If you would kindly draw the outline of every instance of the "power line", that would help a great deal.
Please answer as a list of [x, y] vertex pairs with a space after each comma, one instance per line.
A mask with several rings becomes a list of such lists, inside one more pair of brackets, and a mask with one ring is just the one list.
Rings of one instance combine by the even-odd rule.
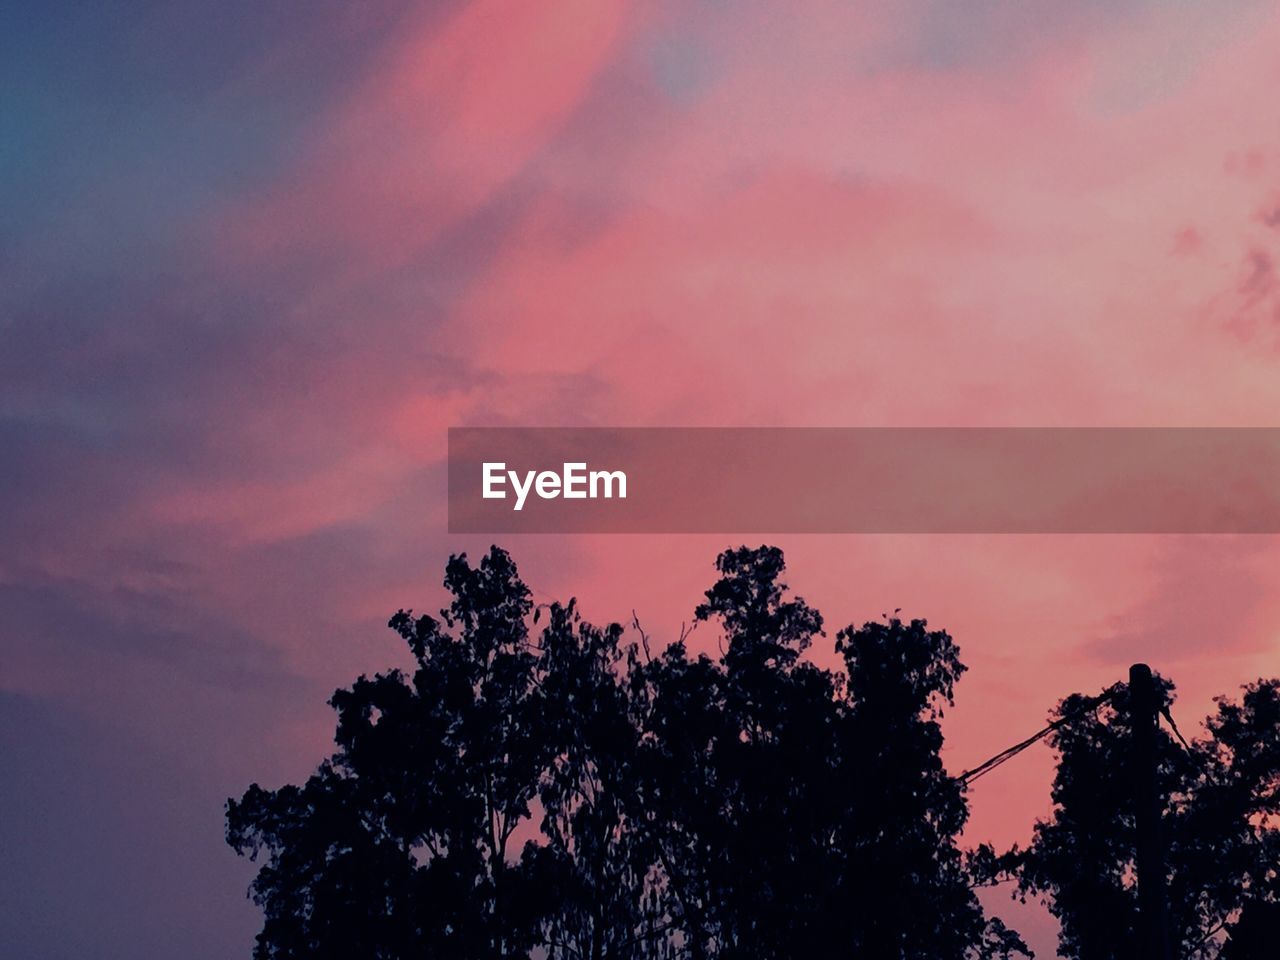
[[1193, 749], [1187, 738], [1183, 735], [1174, 719], [1168, 706], [1161, 706], [1160, 713], [1168, 723], [1172, 731], [1188, 753], [1193, 753]]
[[1088, 698], [1076, 709], [1058, 718], [1026, 739], [1003, 750], [977, 766], [960, 774], [954, 779], [963, 784], [972, 783], [1014, 757], [1064, 725], [1109, 701], [1123, 685], [1117, 682], [1096, 697]]
[[1204, 776], [1205, 780], [1212, 786], [1218, 787], [1222, 785], [1215, 772], [1211, 757], [1202, 752], [1198, 752], [1183, 734], [1176, 723], [1168, 706], [1161, 706], [1160, 713], [1183, 748], [1180, 754], [1185, 757], [1193, 769]]

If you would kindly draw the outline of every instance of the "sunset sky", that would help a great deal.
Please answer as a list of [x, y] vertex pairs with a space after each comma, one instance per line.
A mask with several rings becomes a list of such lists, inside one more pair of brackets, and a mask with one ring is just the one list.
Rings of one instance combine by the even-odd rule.
[[[222, 803], [255, 780], [271, 787], [305, 777], [330, 748], [329, 693], [361, 673], [404, 664], [407, 654], [384, 622], [398, 607], [437, 608], [445, 558], [490, 541], [446, 535], [444, 443], [449, 425], [1277, 426], [1280, 388], [1280, 11], [1266, 2], [711, 2], [145, 2], [128, 6], [9, 0], [0, 16], [0, 869], [0, 950], [25, 960], [248, 957], [260, 917], [244, 895], [253, 869], [222, 844]], [[1179, 684], [1175, 714], [1189, 733], [1217, 695], [1280, 668], [1280, 542], [1271, 537], [782, 536], [792, 583], [836, 628], [900, 608], [954, 634], [971, 669], [946, 720], [946, 763], [956, 773], [1037, 729], [1061, 695], [1101, 690], [1142, 658]], [[724, 536], [506, 537], [537, 600], [574, 596], [593, 620], [641, 618], [656, 642], [673, 639], [710, 583]], [[1039, 746], [976, 786], [967, 841], [1017, 842], [1049, 811], [1050, 752]], [[1053, 923], [1000, 897], [989, 901], [1051, 958]], [[714, 630], [700, 627], [693, 646], [715, 649]]]

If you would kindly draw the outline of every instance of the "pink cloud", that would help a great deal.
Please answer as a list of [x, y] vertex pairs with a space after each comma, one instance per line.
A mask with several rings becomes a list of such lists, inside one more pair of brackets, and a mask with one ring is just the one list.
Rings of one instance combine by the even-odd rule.
[[428, 17], [421, 25], [408, 24], [366, 81], [336, 108], [313, 138], [306, 162], [270, 195], [251, 199], [228, 218], [222, 243], [227, 254], [243, 265], [318, 255], [331, 264], [329, 282], [346, 289], [399, 267], [505, 186], [555, 133], [585, 96], [596, 74], [604, 66], [625, 20], [622, 2], [565, 2], [548, 9], [484, 1], [463, 6], [441, 26]]

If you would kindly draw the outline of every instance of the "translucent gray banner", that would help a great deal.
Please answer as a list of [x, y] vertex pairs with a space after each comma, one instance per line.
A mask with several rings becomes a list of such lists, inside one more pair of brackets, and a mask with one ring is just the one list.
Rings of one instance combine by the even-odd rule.
[[449, 531], [463, 533], [1280, 533], [1280, 428], [454, 428], [449, 431]]

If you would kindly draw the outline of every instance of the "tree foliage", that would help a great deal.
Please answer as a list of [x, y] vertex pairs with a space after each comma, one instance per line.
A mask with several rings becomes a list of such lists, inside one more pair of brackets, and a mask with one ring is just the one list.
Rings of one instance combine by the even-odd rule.
[[[1280, 955], [1280, 680], [1260, 681], [1245, 686], [1239, 699], [1218, 698], [1216, 711], [1204, 722], [1204, 735], [1184, 745], [1171, 731], [1173, 684], [1158, 679], [1165, 720], [1157, 739], [1157, 776], [1164, 814], [1159, 828], [1166, 852], [1169, 935], [1177, 957], [1231, 960], [1269, 960]], [[1073, 960], [1123, 960], [1140, 954], [1136, 940], [1138, 910], [1128, 689], [1122, 686], [1103, 709], [1081, 711], [1082, 697], [1069, 697], [1059, 705], [1059, 716], [1077, 716], [1054, 733], [1051, 742], [1058, 755], [1053, 818], [1037, 824], [1031, 846], [1008, 854], [1002, 865], [1017, 876], [1023, 893], [1042, 896], [1061, 923], [1061, 952]]]
[[[452, 602], [434, 618], [400, 610], [389, 622], [412, 653], [412, 669], [364, 677], [334, 695], [336, 750], [303, 785], [267, 790], [255, 785], [227, 807], [227, 841], [262, 864], [250, 892], [265, 914], [255, 953], [259, 960], [546, 957], [552, 960], [762, 960], [797, 957], [856, 957], [862, 960], [969, 960], [1030, 955], [1017, 935], [984, 914], [972, 889], [1001, 873], [1016, 877], [1023, 896], [1042, 896], [1062, 923], [1063, 952], [1076, 960], [1118, 960], [1133, 956], [1136, 915], [1127, 690], [1094, 711], [1078, 696], [1063, 701], [1051, 742], [1059, 754], [1052, 819], [1038, 825], [1027, 850], [962, 852], [957, 840], [969, 815], [964, 786], [943, 769], [941, 719], [966, 668], [948, 633], [894, 617], [837, 630], [829, 648], [842, 669], [822, 669], [805, 653], [828, 637], [820, 614], [788, 589], [780, 550], [743, 547], [719, 556], [716, 580], [695, 612], [709, 653], [693, 653], [686, 636], [656, 650], [641, 629], [587, 623], [572, 601], [535, 607], [508, 554], [495, 547], [474, 566], [462, 555], [448, 561], [444, 582]], [[1185, 748], [1165, 734], [1159, 738], [1159, 781], [1166, 804], [1171, 916], [1184, 957], [1257, 960], [1275, 940], [1278, 902], [1276, 809], [1280, 766], [1280, 687], [1260, 680], [1235, 701], [1221, 701], [1202, 738]]]

